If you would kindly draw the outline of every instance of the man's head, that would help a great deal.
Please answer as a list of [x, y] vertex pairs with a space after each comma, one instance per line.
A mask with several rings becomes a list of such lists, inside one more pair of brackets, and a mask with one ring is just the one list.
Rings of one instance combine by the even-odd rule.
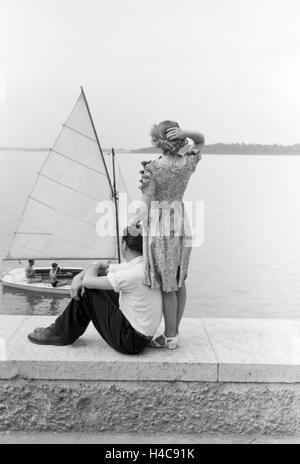
[[125, 259], [130, 255], [132, 256], [134, 255], [138, 256], [143, 254], [143, 238], [140, 229], [135, 227], [128, 227], [124, 229], [122, 239], [122, 254]]
[[52, 263], [52, 269], [55, 270], [58, 268], [58, 264], [56, 263]]
[[32, 266], [36, 263], [35, 262], [33, 259], [29, 259], [28, 262], [30, 266]]

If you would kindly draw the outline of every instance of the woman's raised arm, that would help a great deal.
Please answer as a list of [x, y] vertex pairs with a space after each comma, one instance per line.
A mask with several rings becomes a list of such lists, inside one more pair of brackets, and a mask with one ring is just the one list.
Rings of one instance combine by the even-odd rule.
[[168, 140], [172, 140], [181, 139], [183, 140], [187, 138], [193, 140], [196, 149], [202, 149], [205, 143], [205, 138], [203, 134], [199, 132], [195, 131], [184, 130], [178, 127], [179, 128], [175, 127], [168, 130], [166, 135]]

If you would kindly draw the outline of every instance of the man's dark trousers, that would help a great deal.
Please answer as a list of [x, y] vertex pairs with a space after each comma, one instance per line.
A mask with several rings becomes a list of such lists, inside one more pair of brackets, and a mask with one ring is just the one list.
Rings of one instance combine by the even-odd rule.
[[111, 290], [93, 290], [85, 289], [83, 296], [77, 301], [72, 299], [62, 314], [56, 319], [55, 324], [56, 331], [60, 334], [67, 343], [72, 344], [84, 333], [91, 321], [101, 336], [111, 347], [120, 352], [126, 354], [138, 354], [142, 352], [152, 338], [146, 337], [135, 330], [123, 314], [119, 307], [119, 294]]

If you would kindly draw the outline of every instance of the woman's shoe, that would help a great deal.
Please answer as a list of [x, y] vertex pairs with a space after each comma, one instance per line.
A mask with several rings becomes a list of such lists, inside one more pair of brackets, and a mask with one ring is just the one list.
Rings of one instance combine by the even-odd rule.
[[178, 344], [178, 337], [177, 335], [174, 337], [165, 337], [165, 346], [172, 350], [176, 349]]

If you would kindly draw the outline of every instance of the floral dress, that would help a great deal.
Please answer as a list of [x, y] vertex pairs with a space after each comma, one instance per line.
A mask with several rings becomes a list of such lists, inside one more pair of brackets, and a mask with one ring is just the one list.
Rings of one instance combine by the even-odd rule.
[[167, 157], [163, 156], [150, 162], [141, 162], [144, 169], [141, 173], [140, 188], [150, 201], [146, 219], [142, 222], [143, 233], [144, 277], [144, 283], [154, 288], [160, 288], [165, 292], [177, 291], [183, 284], [187, 276], [189, 262], [191, 251], [191, 233], [187, 217], [182, 199], [188, 184], [190, 177], [195, 170], [198, 162], [201, 158], [200, 149], [190, 148], [184, 156]]

